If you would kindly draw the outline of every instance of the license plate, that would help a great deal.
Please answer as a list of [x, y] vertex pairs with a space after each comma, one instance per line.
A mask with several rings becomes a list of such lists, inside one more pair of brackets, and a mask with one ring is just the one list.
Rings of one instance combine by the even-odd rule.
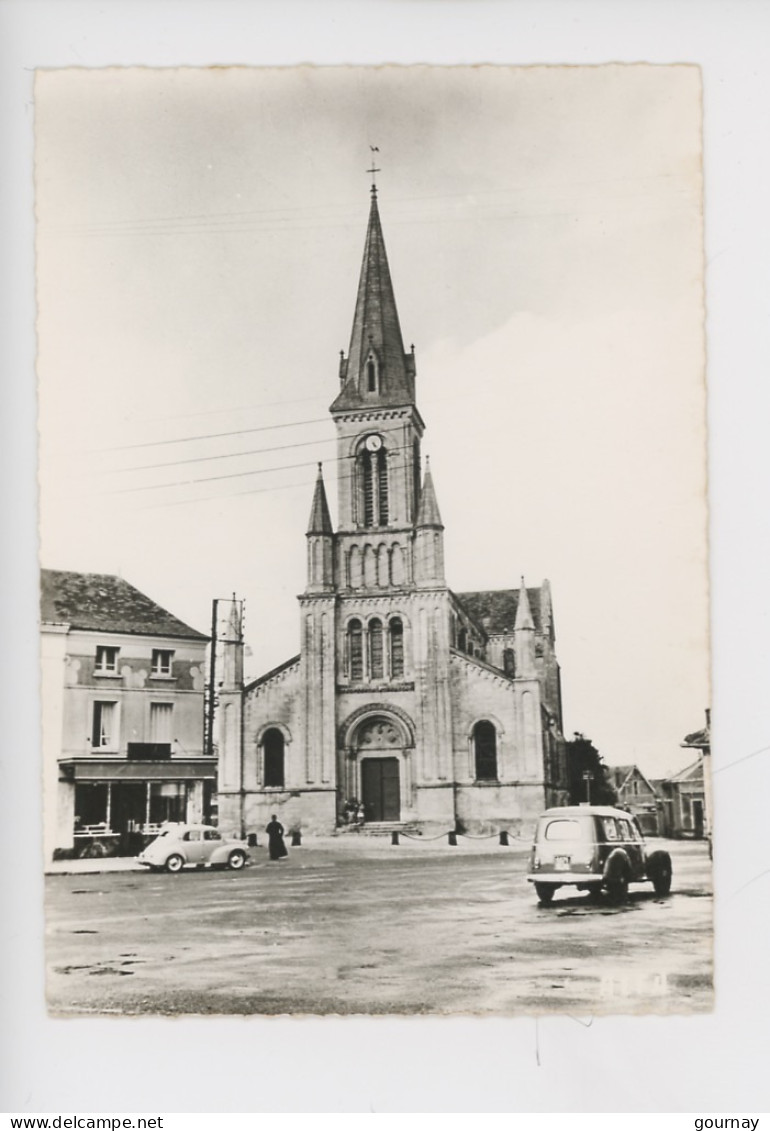
[[561, 855], [563, 856], [555, 856], [554, 860], [555, 870], [569, 870], [571, 858], [568, 856]]

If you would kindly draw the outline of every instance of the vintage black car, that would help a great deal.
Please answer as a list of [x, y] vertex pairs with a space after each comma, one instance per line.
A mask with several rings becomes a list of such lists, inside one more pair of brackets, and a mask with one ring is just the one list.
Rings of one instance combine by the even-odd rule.
[[613, 904], [625, 902], [630, 882], [650, 881], [657, 895], [665, 896], [671, 891], [672, 865], [669, 853], [663, 850], [648, 851], [644, 837], [635, 819], [626, 811], [605, 806], [580, 805], [546, 810], [539, 819], [529, 863], [528, 881], [534, 884], [540, 904], [549, 904], [558, 888], [567, 885], [598, 895], [603, 889]]

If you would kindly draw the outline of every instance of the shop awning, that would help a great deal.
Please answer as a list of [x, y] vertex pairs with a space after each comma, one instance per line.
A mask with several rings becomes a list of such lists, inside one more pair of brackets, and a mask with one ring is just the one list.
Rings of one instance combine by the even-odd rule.
[[63, 780], [83, 782], [145, 781], [185, 782], [216, 779], [216, 762], [211, 759], [177, 759], [149, 760], [103, 759], [89, 758], [62, 760], [59, 764]]

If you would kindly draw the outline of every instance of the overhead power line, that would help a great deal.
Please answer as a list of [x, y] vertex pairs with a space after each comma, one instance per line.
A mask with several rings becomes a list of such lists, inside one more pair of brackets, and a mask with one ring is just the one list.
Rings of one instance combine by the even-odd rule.
[[336, 443], [336, 437], [331, 437], [318, 439], [238, 452], [230, 452], [151, 464], [146, 464], [120, 468], [104, 469], [107, 474], [121, 474], [138, 471], [151, 470], [190, 464], [257, 455], [298, 448], [323, 444]]
[[[266, 468], [262, 468], [213, 476], [201, 477], [166, 483], [157, 483], [125, 488], [119, 488], [101, 493], [108, 494], [119, 494], [160, 490], [175, 487], [192, 485], [238, 478], [318, 465], [318, 460], [310, 460], [292, 464]], [[339, 456], [326, 462], [341, 462], [355, 458], [354, 454], [349, 456]], [[391, 452], [406, 450], [406, 444], [388, 450]]]
[[[258, 455], [304, 447], [338, 442], [336, 436], [332, 436], [323, 438], [238, 452], [228, 452], [151, 464], [136, 465], [131, 467], [113, 468], [104, 469], [104, 473], [111, 474], [121, 474], [138, 471], [151, 470], [219, 460]], [[401, 430], [397, 427], [392, 428], [380, 428], [379, 433], [384, 434]]]
[[[223, 502], [230, 499], [264, 493], [273, 493], [290, 490], [298, 490], [309, 491], [310, 483], [307, 477], [301, 481], [273, 486], [248, 488], [242, 491], [234, 491], [213, 495], [197, 496], [187, 499], [167, 501], [159, 503], [152, 503], [134, 508], [138, 510], [160, 509], [212, 502]], [[337, 474], [336, 479], [337, 485], [354, 479], [354, 475]], [[308, 464], [305, 466], [314, 466], [314, 464]], [[331, 463], [338, 461], [327, 461]]]
[[112, 445], [106, 448], [98, 449], [99, 452], [117, 451], [190, 442], [200, 440], [222, 438], [271, 430], [275, 430], [319, 423], [327, 423], [329, 419], [328, 415], [322, 418], [253, 427], [248, 429], [242, 429], [210, 434], [162, 440], [150, 441], [125, 445]]

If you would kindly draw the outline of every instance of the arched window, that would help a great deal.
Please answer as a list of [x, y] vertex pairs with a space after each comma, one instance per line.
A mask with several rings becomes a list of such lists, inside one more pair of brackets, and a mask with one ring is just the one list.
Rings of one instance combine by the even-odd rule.
[[390, 673], [392, 678], [401, 678], [404, 673], [404, 641], [403, 622], [398, 618], [392, 618], [389, 623], [390, 665]]
[[466, 654], [467, 650], [467, 632], [465, 627], [461, 627], [458, 634], [458, 650]]
[[367, 362], [366, 368], [367, 376], [367, 390], [370, 392], [376, 392], [376, 367], [374, 361], [370, 358]]
[[347, 629], [348, 645], [348, 669], [351, 682], [361, 682], [363, 678], [363, 650], [362, 627], [361, 622], [356, 619], [350, 621]]
[[386, 588], [390, 583], [390, 570], [389, 568], [390, 562], [387, 544], [383, 543], [378, 547], [377, 558], [377, 582], [379, 587]]
[[506, 675], [510, 678], [515, 678], [515, 654], [513, 648], [505, 648], [503, 654], [503, 668]]
[[389, 518], [387, 453], [383, 447], [377, 452], [378, 468], [377, 466], [379, 505], [379, 525], [387, 525]]
[[383, 634], [382, 622], [377, 619], [370, 622], [368, 631], [369, 645], [369, 661], [370, 679], [384, 679]]
[[264, 774], [263, 779], [265, 787], [284, 787], [285, 781], [284, 752], [284, 735], [278, 728], [272, 727], [265, 732], [262, 742], [264, 758]]
[[367, 588], [374, 588], [377, 584], [377, 555], [375, 549], [371, 544], [367, 544], [364, 548], [363, 555], [363, 574], [364, 586]]
[[400, 544], [396, 543], [392, 547], [390, 553], [390, 581], [393, 586], [399, 586], [404, 584], [405, 577], [404, 556]]
[[475, 761], [475, 775], [477, 781], [492, 781], [497, 780], [497, 737], [494, 725], [489, 720], [481, 720], [475, 724], [473, 731], [473, 737]]
[[372, 453], [365, 449], [362, 454], [363, 468], [364, 519], [364, 525], [368, 527], [375, 525], [375, 485]]
[[348, 581], [351, 588], [360, 588], [363, 583], [363, 571], [361, 549], [355, 544], [350, 551], [348, 561]]

